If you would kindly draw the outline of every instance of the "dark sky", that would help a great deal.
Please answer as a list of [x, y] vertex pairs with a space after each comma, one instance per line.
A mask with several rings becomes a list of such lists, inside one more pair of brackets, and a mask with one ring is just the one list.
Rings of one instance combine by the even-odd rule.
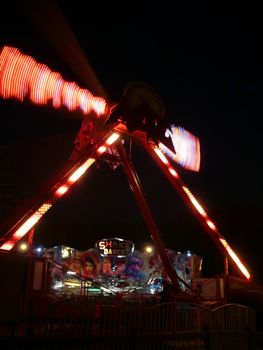
[[[16, 46], [25, 53], [30, 54], [38, 61], [45, 63], [53, 70], [59, 71], [66, 80], [75, 81], [82, 87], [88, 87], [86, 71], [89, 62], [113, 102], [118, 100], [125, 85], [134, 80], [142, 80], [154, 87], [161, 95], [171, 121], [198, 136], [201, 143], [201, 166], [199, 174], [177, 167], [182, 179], [201, 203], [222, 234], [245, 261], [256, 280], [263, 280], [262, 257], [263, 210], [261, 200], [263, 194], [262, 139], [261, 121], [262, 113], [262, 24], [257, 7], [208, 7], [204, 5], [187, 3], [178, 5], [168, 1], [158, 3], [158, 7], [151, 2], [127, 3], [114, 7], [100, 3], [84, 10], [81, 0], [67, 3], [60, 2], [62, 14], [88, 60], [82, 66], [73, 60], [79, 52], [73, 50], [76, 46], [65, 31], [61, 41], [58, 36], [48, 37], [32, 19], [26, 2], [22, 8], [8, 2], [1, 10], [0, 44]], [[105, 163], [94, 169], [49, 211], [36, 228], [35, 240], [48, 246], [63, 244], [82, 249], [91, 248], [99, 238], [120, 237], [131, 239], [139, 250], [151, 240], [121, 168], [112, 171]], [[72, 143], [81, 123], [81, 114], [35, 106], [25, 103], [1, 100], [1, 145], [6, 145], [5, 154], [14, 177], [15, 194], [18, 202], [38, 189], [42, 183], [66, 162], [72, 148]], [[222, 256], [178, 195], [152, 162], [148, 156], [134, 146], [133, 159], [164, 242], [165, 246], [177, 250], [190, 250], [204, 257], [204, 271], [209, 274], [223, 272]], [[50, 19], [50, 27], [55, 26]]]

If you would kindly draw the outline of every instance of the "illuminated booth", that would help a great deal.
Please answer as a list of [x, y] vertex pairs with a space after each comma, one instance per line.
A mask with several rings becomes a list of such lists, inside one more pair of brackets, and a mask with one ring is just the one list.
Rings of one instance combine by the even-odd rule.
[[[73, 248], [62, 245], [47, 249], [44, 254], [51, 262], [51, 288], [66, 293], [82, 294], [81, 290], [84, 286], [89, 293], [92, 291], [98, 293], [104, 292], [109, 293], [137, 291], [138, 292], [148, 294], [154, 294], [162, 291], [162, 280], [168, 278], [160, 257], [157, 251], [143, 252], [135, 249], [134, 243], [128, 240], [120, 238], [105, 238], [96, 242], [94, 247], [84, 251], [80, 251]], [[166, 249], [166, 253], [171, 264], [179, 279], [181, 288], [187, 291], [186, 285], [191, 286], [193, 279], [201, 277], [202, 263], [202, 258], [188, 251], [181, 253], [170, 249]]]

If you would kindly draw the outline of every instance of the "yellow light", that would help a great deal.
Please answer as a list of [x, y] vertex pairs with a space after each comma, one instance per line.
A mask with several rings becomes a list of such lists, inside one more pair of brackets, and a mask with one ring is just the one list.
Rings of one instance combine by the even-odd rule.
[[79, 167], [68, 179], [69, 183], [73, 183], [79, 179], [94, 162], [96, 160], [92, 158], [89, 158], [86, 162]]
[[160, 150], [156, 147], [154, 149], [155, 152], [164, 164], [168, 165], [169, 163], [167, 159]]
[[85, 283], [85, 287], [91, 287], [92, 286], [92, 282], [90, 281], [86, 281]]
[[215, 225], [214, 224], [211, 220], [206, 220], [207, 225], [213, 230], [216, 231], [217, 230]]
[[14, 247], [15, 243], [10, 241], [9, 241], [5, 243], [0, 247], [0, 249], [7, 250], [9, 251], [10, 250]]
[[77, 282], [69, 281], [65, 281], [64, 285], [66, 285], [74, 287], [80, 287], [81, 283], [76, 281]]
[[153, 248], [151, 246], [147, 246], [145, 249], [145, 252], [148, 253], [152, 253], [153, 252]]
[[243, 264], [242, 263], [238, 257], [232, 249], [225, 239], [221, 238], [220, 237], [220, 241], [221, 243], [227, 251], [230, 256], [247, 279], [250, 279], [250, 274]]
[[176, 171], [171, 167], [168, 168], [168, 169], [172, 176], [173, 175], [174, 177], [178, 177], [178, 175]]
[[70, 254], [69, 249], [69, 248], [64, 247], [62, 250], [62, 257], [65, 258], [69, 257]]
[[105, 147], [107, 146], [102, 145], [104, 146], [99, 147], [97, 151], [97, 152], [101, 154], [105, 152], [107, 148]]
[[14, 233], [13, 238], [14, 238], [18, 239], [23, 237], [37, 222], [38, 221], [38, 217], [34, 214]]
[[203, 208], [202, 207], [190, 191], [186, 186], [182, 186], [183, 189], [188, 196], [190, 200], [200, 214], [204, 217], [208, 216], [207, 215]]
[[52, 205], [49, 203], [44, 203], [26, 222], [14, 233], [13, 238], [18, 239], [22, 238], [40, 219], [49, 209]]
[[57, 189], [56, 193], [58, 196], [62, 196], [64, 194], [68, 191], [68, 186], [63, 185], [61, 186]]
[[104, 153], [106, 150], [108, 145], [109, 146], [111, 145], [121, 136], [117, 133], [112, 133], [114, 134], [110, 134], [112, 135], [108, 137], [104, 145], [100, 146], [97, 151], [100, 154]]
[[21, 243], [19, 247], [20, 250], [23, 251], [27, 251], [28, 249], [28, 244], [24, 242], [25, 243]]
[[109, 145], [111, 145], [113, 143], [118, 139], [120, 135], [118, 133], [114, 133], [106, 140], [106, 144]]

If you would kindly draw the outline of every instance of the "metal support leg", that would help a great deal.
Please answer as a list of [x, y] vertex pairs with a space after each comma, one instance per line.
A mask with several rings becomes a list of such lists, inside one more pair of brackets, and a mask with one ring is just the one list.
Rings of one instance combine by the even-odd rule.
[[167, 255], [157, 227], [155, 223], [145, 197], [140, 181], [136, 172], [130, 160], [128, 158], [124, 146], [119, 143], [117, 147], [123, 165], [124, 171], [127, 177], [134, 196], [146, 222], [148, 228], [152, 239], [156, 245], [157, 249], [159, 253], [164, 267], [170, 280], [173, 287], [174, 295], [182, 292], [178, 281], [178, 277], [176, 273], [173, 269]]

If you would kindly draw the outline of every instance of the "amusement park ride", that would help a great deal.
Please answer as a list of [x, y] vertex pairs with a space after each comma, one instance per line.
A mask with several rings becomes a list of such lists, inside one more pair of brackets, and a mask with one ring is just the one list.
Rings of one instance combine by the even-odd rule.
[[175, 294], [181, 293], [180, 280], [170, 263], [159, 231], [147, 203], [142, 186], [127, 150], [127, 144], [132, 141], [142, 145], [186, 204], [192, 211], [206, 232], [237, 271], [248, 280], [251, 276], [246, 267], [223, 236], [190, 190], [181, 179], [176, 168], [176, 164], [192, 171], [199, 171], [200, 159], [200, 147], [198, 138], [182, 128], [171, 125], [167, 117], [164, 105], [159, 95], [153, 88], [142, 82], [136, 81], [127, 85], [120, 99], [117, 103], [108, 102], [105, 98], [93, 95], [91, 91], [79, 87], [76, 83], [65, 81], [60, 74], [49, 69], [46, 65], [36, 62], [32, 57], [20, 52], [17, 48], [6, 46], [0, 50], [0, 94], [2, 99], [15, 99], [21, 101], [26, 100], [36, 104], [43, 105], [47, 104], [54, 108], [66, 108], [70, 111], [77, 110], [84, 115], [83, 121], [79, 132], [75, 140], [74, 148], [65, 166], [40, 191], [30, 198], [23, 205], [18, 207], [0, 223], [0, 250], [9, 252], [15, 249], [19, 241], [30, 235], [36, 224], [42, 217], [88, 170], [92, 165], [101, 160], [122, 166], [140, 210], [144, 218], [155, 247], [159, 254]]

